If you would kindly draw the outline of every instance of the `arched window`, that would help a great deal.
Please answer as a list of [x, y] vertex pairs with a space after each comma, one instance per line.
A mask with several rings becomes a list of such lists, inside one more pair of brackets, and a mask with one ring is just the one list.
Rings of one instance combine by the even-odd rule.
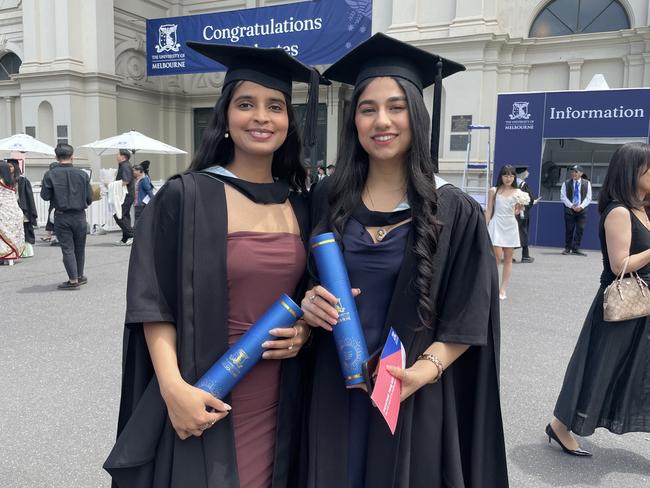
[[18, 73], [20, 65], [23, 64], [19, 57], [15, 54], [10, 52], [4, 55], [0, 60], [0, 80], [10, 80], [10, 75]]
[[616, 0], [552, 0], [538, 15], [531, 26], [529, 37], [548, 37], [575, 34], [611, 31], [630, 28], [630, 22], [624, 7]]

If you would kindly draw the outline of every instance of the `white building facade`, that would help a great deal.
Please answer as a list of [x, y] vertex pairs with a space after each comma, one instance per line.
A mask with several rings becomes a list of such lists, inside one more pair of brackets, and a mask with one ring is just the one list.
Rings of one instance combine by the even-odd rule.
[[[147, 77], [145, 35], [146, 19], [198, 14], [293, 3], [286, 0], [5, 0], [0, 2], [0, 138], [24, 131], [49, 144], [65, 141], [76, 146], [133, 129], [188, 151], [188, 156], [141, 155], [151, 161], [152, 178], [161, 179], [186, 167], [197, 144], [200, 129], [219, 94], [223, 77], [221, 73]], [[650, 9], [648, 0], [429, 0], [373, 0], [373, 32], [380, 31], [464, 64], [468, 70], [446, 80], [443, 91], [440, 173], [458, 183], [465, 163], [466, 123], [493, 125], [496, 117], [496, 95], [500, 92], [542, 91], [583, 89], [595, 74], [602, 73], [611, 88], [650, 87]], [[327, 104], [320, 143], [325, 163], [335, 161], [339, 122], [349, 89], [338, 85], [321, 89], [321, 103]], [[113, 156], [100, 158], [80, 148], [76, 157], [95, 169], [114, 166]], [[37, 179], [52, 159], [27, 156], [28, 175]], [[472, 141], [471, 161], [483, 160], [487, 133]], [[297, 85], [294, 103], [303, 103], [307, 93]], [[431, 108], [432, 88], [424, 93]]]

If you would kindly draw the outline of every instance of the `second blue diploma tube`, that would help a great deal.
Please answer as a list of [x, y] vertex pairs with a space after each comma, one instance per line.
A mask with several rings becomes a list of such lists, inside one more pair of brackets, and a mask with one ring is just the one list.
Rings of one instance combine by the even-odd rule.
[[311, 246], [318, 270], [321, 283], [328, 291], [338, 298], [338, 302], [336, 306], [339, 316], [337, 324], [332, 328], [346, 387], [353, 387], [364, 384], [362, 365], [368, 358], [368, 350], [354, 299], [352, 295], [350, 282], [341, 250], [332, 233], [324, 233], [311, 238]]
[[253, 367], [261, 358], [265, 349], [261, 346], [265, 341], [279, 339], [268, 332], [275, 328], [284, 328], [291, 327], [303, 314], [301, 308], [287, 295], [283, 294], [247, 331], [236, 343], [231, 346], [228, 350], [199, 380], [194, 386], [205, 391], [222, 400], [232, 389]]

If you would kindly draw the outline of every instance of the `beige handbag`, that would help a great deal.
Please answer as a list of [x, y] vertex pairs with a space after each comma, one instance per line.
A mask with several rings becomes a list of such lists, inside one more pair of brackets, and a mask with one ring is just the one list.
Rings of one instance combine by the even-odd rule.
[[631, 276], [624, 278], [629, 259], [629, 256], [624, 262], [622, 271], [618, 277], [605, 289], [603, 309], [605, 321], [614, 322], [629, 320], [638, 318], [650, 315], [650, 291], [646, 282], [635, 272], [631, 273]]

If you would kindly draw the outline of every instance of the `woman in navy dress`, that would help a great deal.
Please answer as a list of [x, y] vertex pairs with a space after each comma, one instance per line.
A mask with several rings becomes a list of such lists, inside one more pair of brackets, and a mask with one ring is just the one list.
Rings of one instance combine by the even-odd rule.
[[600, 280], [600, 287], [588, 313], [565, 374], [564, 382], [554, 410], [554, 417], [546, 427], [549, 442], [554, 439], [566, 453], [577, 456], [592, 456], [581, 448], [570, 432], [584, 437], [593, 434], [596, 428], [602, 427], [616, 434], [631, 432], [650, 432], [650, 321], [648, 317], [613, 323], [604, 321], [603, 314], [604, 289], [622, 272], [625, 260], [629, 260], [626, 268], [627, 272], [637, 272], [642, 279], [650, 284], [650, 222], [646, 213], [647, 205], [646, 200], [650, 195], [650, 146], [643, 143], [629, 143], [620, 147], [613, 155], [599, 197], [599, 209], [601, 216], [599, 233], [603, 258], [603, 269]]
[[[349, 110], [345, 115], [336, 173], [319, 184], [312, 198], [313, 235], [331, 230], [341, 244], [352, 286], [356, 288], [356, 301], [369, 351], [382, 348], [391, 327], [397, 332], [406, 350], [406, 369], [390, 369], [390, 373], [402, 381], [400, 416], [394, 436], [364, 390], [345, 388], [331, 332], [337, 321], [336, 298], [320, 285], [309, 290], [302, 302], [306, 322], [314, 327], [313, 340], [314, 366], [307, 431], [308, 442], [305, 478], [300, 486], [311, 488], [363, 488], [508, 487], [498, 389], [498, 288], [495, 262], [480, 206], [464, 193], [434, 175], [438, 145], [430, 153], [429, 134], [430, 123], [421, 90], [436, 82], [439, 97], [442, 78], [462, 70], [462, 66], [378, 33], [333, 65], [323, 76], [355, 86]], [[434, 120], [433, 139], [436, 143], [439, 126]]]

